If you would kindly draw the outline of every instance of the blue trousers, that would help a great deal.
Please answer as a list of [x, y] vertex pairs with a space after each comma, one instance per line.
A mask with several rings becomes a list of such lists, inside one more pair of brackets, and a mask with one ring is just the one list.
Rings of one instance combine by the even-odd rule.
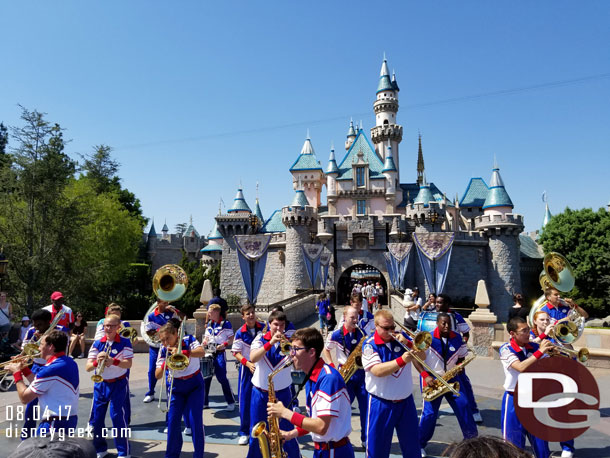
[[430, 402], [424, 402], [419, 424], [420, 444], [420, 448], [425, 448], [432, 437], [435, 429], [439, 409], [443, 398], [447, 400], [454, 412], [456, 416], [462, 432], [464, 439], [475, 437], [478, 435], [477, 427], [474, 421], [468, 401], [464, 395], [457, 397], [452, 393], [448, 393], [443, 396], [441, 396]]
[[238, 394], [240, 413], [240, 423], [239, 436], [249, 436], [251, 430], [250, 423], [250, 412], [252, 392], [253, 388], [252, 381], [252, 373], [246, 366], [240, 365], [239, 370], [239, 375]]
[[314, 450], [313, 458], [354, 458], [354, 452], [351, 443], [349, 443], [341, 447], [331, 450]]
[[369, 401], [367, 421], [367, 438], [372, 439], [366, 442], [366, 458], [389, 458], [393, 432], [396, 431], [403, 458], [422, 458], [419, 446], [419, 435], [417, 413], [412, 395], [402, 401], [396, 402], [382, 399], [369, 394]]
[[[268, 393], [253, 386], [252, 394], [251, 411], [251, 425], [250, 429], [259, 422], [263, 421], [267, 422], [267, 413]], [[297, 440], [293, 439], [284, 443], [283, 447], [287, 454], [288, 458], [300, 458], [300, 454]], [[258, 441], [251, 436], [249, 442], [249, 448], [247, 458], [262, 458]], [[285, 406], [289, 405], [291, 397], [289, 387], [276, 391], [276, 398]], [[281, 419], [279, 423], [280, 429], [286, 431], [290, 431], [295, 428], [289, 421]]]
[[102, 453], [108, 450], [106, 439], [102, 435], [102, 431], [105, 426], [105, 419], [109, 404], [110, 406], [110, 415], [113, 427], [116, 431], [117, 436], [114, 438], [115, 444], [119, 457], [130, 455], [130, 450], [128, 439], [120, 432], [125, 432], [128, 425], [127, 410], [125, 403], [126, 398], [128, 395], [128, 386], [127, 379], [124, 378], [111, 383], [103, 382], [94, 384], [94, 400], [92, 410], [93, 417], [92, 421], [94, 438], [93, 443], [97, 453]]
[[78, 419], [78, 415], [74, 415], [66, 419], [56, 420], [45, 420], [41, 418], [41, 420], [37, 429], [37, 435], [40, 436], [43, 430], [49, 436], [51, 428], [57, 431], [63, 430], [67, 433], [69, 429], [77, 427]]
[[[228, 405], [235, 403], [235, 399], [231, 389], [230, 384], [227, 378], [227, 374], [225, 353], [221, 352], [214, 357], [214, 366], [216, 378], [221, 385], [225, 399]], [[206, 384], [205, 382], [205, 390], [204, 405], [209, 405], [209, 392], [212, 379], [210, 378]]]
[[368, 394], [365, 388], [364, 378], [358, 377], [356, 373], [347, 383], [347, 388], [351, 403], [357, 398], [360, 415], [361, 435], [361, 441], [366, 445], [367, 428]]
[[156, 365], [157, 357], [158, 359], [159, 348], [149, 347], [149, 363], [148, 378], [148, 382], [149, 388], [146, 394], [148, 396], [154, 396], [157, 379], [155, 375]]
[[[21, 436], [21, 440], [25, 440], [31, 436], [30, 432], [36, 427], [36, 421], [34, 418], [34, 408], [39, 404], [38, 398], [36, 398], [28, 403], [27, 403], [24, 414], [24, 424]], [[42, 412], [39, 413], [42, 415]]]
[[548, 442], [536, 437], [523, 428], [517, 417], [514, 407], [513, 397], [513, 393], [507, 391], [503, 394], [501, 413], [501, 423], [503, 439], [522, 449], [525, 447], [525, 437], [527, 436], [534, 452], [536, 458], [548, 458], [550, 454]]
[[464, 368], [461, 373], [457, 376], [457, 380], [460, 384], [460, 392], [464, 394], [468, 401], [472, 413], [480, 412], [475, 399], [471, 382], [469, 378], [466, 373]]
[[560, 442], [560, 446], [562, 447], [562, 451], [571, 451], [573, 454], [575, 450], [574, 443], [574, 439], [571, 440], [563, 442]]
[[181, 427], [181, 420], [184, 413], [188, 414], [190, 426], [192, 430], [192, 440], [194, 448], [193, 458], [203, 458], [204, 454], [205, 437], [202, 412], [205, 392], [204, 385], [204, 381], [200, 372], [194, 376], [184, 380], [178, 379], [174, 380], [168, 415], [168, 432], [166, 458], [176, 458], [180, 457], [183, 441]]

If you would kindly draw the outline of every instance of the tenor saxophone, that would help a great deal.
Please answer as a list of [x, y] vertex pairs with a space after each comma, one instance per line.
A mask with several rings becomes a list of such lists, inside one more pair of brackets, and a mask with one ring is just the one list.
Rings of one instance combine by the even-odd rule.
[[[423, 400], [430, 402], [446, 394], [450, 391], [446, 386], [441, 384], [435, 380], [423, 389], [422, 396]], [[461, 363], [446, 371], [444, 375], [442, 375], [442, 379], [447, 382], [457, 376], [464, 368], [468, 364], [475, 359], [476, 355], [471, 354]], [[455, 389], [459, 391], [459, 382], [450, 383]]]
[[363, 336], [358, 344], [350, 354], [347, 359], [345, 363], [340, 367], [339, 372], [343, 378], [345, 383], [347, 383], [351, 377], [355, 374], [357, 370], [363, 368], [362, 359], [362, 347], [367, 335]]
[[[252, 437], [258, 439], [261, 452], [263, 458], [287, 458], [287, 453], [282, 449], [283, 442], [280, 431], [279, 424], [279, 418], [273, 416], [269, 416], [267, 421], [269, 425], [269, 429], [267, 432], [265, 421], [258, 422], [253, 428], [251, 433]], [[283, 363], [279, 367], [269, 374], [268, 379], [268, 402], [273, 403], [277, 402], [272, 378], [282, 370], [292, 365], [292, 360], [287, 356]]]

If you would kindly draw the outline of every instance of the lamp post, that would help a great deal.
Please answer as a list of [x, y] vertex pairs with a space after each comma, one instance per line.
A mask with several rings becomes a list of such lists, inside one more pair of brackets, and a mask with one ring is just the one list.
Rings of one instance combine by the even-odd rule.
[[429, 210], [428, 213], [428, 217], [430, 221], [432, 224], [432, 232], [434, 232], [434, 224], [438, 221], [439, 215], [433, 210]]
[[7, 272], [8, 262], [3, 252], [3, 248], [1, 248], [0, 251], [0, 291], [4, 290], [3, 289], [2, 283], [5, 276]]
[[253, 234], [257, 233], [258, 218], [256, 215], [252, 214], [249, 218], [249, 223], [251, 227], [252, 233]]

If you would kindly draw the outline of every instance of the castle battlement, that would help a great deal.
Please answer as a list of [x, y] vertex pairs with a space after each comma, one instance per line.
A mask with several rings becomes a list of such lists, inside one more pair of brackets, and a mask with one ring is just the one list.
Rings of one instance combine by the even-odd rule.
[[251, 217], [254, 216], [249, 213], [238, 213], [236, 214], [229, 214], [219, 215], [215, 218], [217, 223], [218, 230], [225, 239], [234, 235], [243, 235], [251, 232]]
[[292, 207], [288, 206], [282, 208], [282, 221], [285, 226], [304, 225], [309, 225], [313, 219], [317, 217], [317, 210], [313, 207], [308, 206], [302, 207], [296, 206]]
[[389, 125], [377, 126], [371, 128], [371, 140], [376, 143], [390, 139], [398, 141], [402, 140], [403, 130], [402, 126], [394, 124]]
[[518, 234], [523, 231], [524, 228], [523, 215], [508, 213], [506, 214], [501, 214], [483, 215], [475, 217], [475, 230], [482, 232], [491, 232], [511, 234]]

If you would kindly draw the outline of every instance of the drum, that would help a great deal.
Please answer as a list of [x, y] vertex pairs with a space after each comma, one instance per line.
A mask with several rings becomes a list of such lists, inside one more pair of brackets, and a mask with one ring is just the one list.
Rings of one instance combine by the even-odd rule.
[[425, 311], [427, 312], [422, 312], [418, 321], [417, 327], [417, 331], [426, 331], [432, 333], [437, 326], [437, 320], [438, 312], [434, 311]]
[[213, 377], [214, 373], [214, 362], [213, 357], [206, 356], [206, 357], [201, 358], [201, 362], [200, 366], [201, 368], [201, 372], [204, 378], [209, 378]]

